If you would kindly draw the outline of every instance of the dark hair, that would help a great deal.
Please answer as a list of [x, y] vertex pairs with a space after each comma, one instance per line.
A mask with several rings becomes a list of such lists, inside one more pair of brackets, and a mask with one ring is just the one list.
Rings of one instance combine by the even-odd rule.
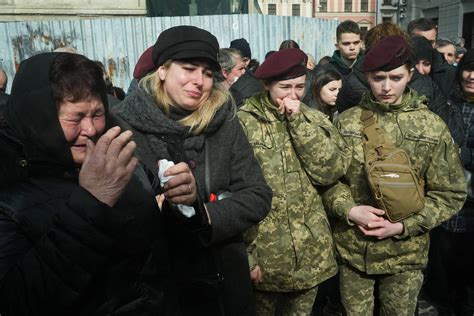
[[289, 39], [291, 40], [284, 40], [280, 45], [279, 50], [291, 48], [300, 48], [298, 44], [293, 40]]
[[410, 21], [407, 27], [407, 32], [412, 36], [416, 35], [415, 32], [416, 30], [423, 31], [428, 31], [433, 29], [437, 29], [437, 26], [433, 20], [425, 18], [419, 18], [414, 20]]
[[326, 65], [330, 63], [331, 59], [331, 57], [329, 56], [324, 56], [319, 60], [318, 65]]
[[121, 88], [120, 87], [116, 87], [114, 86], [113, 88], [115, 97], [121, 101], [123, 101], [125, 99], [126, 95], [125, 91]]
[[105, 93], [105, 84], [102, 75], [102, 70], [95, 62], [90, 60], [84, 56], [78, 54], [64, 53], [58, 53], [51, 66], [49, 74], [49, 79], [53, 91], [53, 95], [57, 105], [66, 100], [70, 102], [76, 102], [87, 99], [91, 97], [100, 97], [105, 104], [106, 100]]
[[355, 22], [351, 20], [345, 20], [338, 25], [336, 31], [337, 41], [339, 41], [342, 34], [345, 33], [352, 33], [360, 35], [360, 29], [359, 25]]
[[270, 51], [268, 51], [265, 55], [265, 60], [277, 51], [272, 50]]
[[319, 110], [327, 115], [329, 115], [331, 120], [332, 120], [334, 112], [336, 109], [335, 107], [331, 107], [322, 100], [321, 95], [321, 91], [323, 87], [327, 84], [332, 81], [339, 80], [343, 80], [342, 75], [337, 71], [331, 67], [327, 66], [321, 66], [315, 71], [314, 76], [315, 78], [312, 84], [312, 94], [316, 104]]

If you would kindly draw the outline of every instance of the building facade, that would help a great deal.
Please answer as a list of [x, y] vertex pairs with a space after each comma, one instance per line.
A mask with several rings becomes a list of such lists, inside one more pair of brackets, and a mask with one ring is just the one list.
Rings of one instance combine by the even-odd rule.
[[365, 38], [365, 33], [371, 28], [376, 25], [376, 18], [377, 0], [314, 0], [314, 17], [321, 18], [336, 19], [342, 21], [349, 19], [357, 23], [361, 27], [362, 38]]
[[274, 15], [297, 16], [301, 16], [336, 20], [341, 21], [348, 19], [355, 21], [361, 28], [363, 36], [372, 27], [376, 24], [376, 17], [377, 0], [259, 0], [258, 3], [263, 14]]
[[37, 20], [64, 19], [70, 19], [96, 17], [131, 16], [142, 16], [146, 15], [146, 0], [53, 0], [0, 0], [0, 21], [14, 21]]
[[[0, 21], [21, 21], [36, 20], [64, 20], [90, 18], [125, 17], [142, 16], [147, 16], [147, 0], [0, 0]], [[190, 16], [198, 14], [200, 9], [206, 6], [205, 1], [199, 4], [199, 0], [179, 0], [179, 7], [184, 7], [183, 13], [178, 15], [186, 16]], [[230, 11], [233, 11], [240, 7], [242, 1], [249, 1], [246, 5], [249, 13], [260, 13], [257, 0], [221, 0]], [[166, 0], [167, 6], [171, 6], [178, 7], [178, 0]], [[163, 3], [164, 0], [153, 0], [157, 3]]]
[[258, 3], [261, 10], [263, 14], [271, 15], [288, 16], [294, 16], [313, 17], [313, 0], [259, 0]]
[[434, 20], [438, 25], [438, 36], [453, 39], [459, 37], [465, 38], [466, 42], [466, 47], [470, 48], [474, 47], [474, 0], [452, 0], [448, 1], [444, 0], [406, 0], [406, 2], [402, 0], [401, 13], [401, 24], [405, 29], [410, 20], [422, 17], [428, 18]]

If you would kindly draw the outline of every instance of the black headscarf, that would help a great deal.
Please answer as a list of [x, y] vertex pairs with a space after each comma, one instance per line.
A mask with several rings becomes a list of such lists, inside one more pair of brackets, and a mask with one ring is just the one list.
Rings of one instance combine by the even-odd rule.
[[[58, 112], [50, 80], [50, 71], [53, 63], [57, 57], [66, 54], [70, 57], [71, 53], [43, 53], [29, 58], [21, 63], [12, 85], [11, 95], [7, 108], [6, 115], [7, 121], [12, 133], [23, 145], [24, 154], [26, 155], [30, 171], [37, 174], [62, 175], [66, 173], [72, 174], [76, 169], [69, 146], [66, 140], [58, 118]], [[108, 108], [104, 83], [101, 96], [108, 120]]]

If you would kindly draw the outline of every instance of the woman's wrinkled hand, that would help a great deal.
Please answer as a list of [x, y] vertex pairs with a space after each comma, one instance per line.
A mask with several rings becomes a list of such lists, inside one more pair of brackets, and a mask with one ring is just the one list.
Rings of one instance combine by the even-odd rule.
[[113, 207], [120, 197], [131, 179], [138, 162], [138, 158], [132, 157], [137, 144], [131, 140], [132, 132], [130, 131], [121, 132], [120, 127], [113, 127], [100, 137], [95, 145], [92, 140], [87, 140], [86, 147], [86, 154], [79, 175], [79, 185], [88, 191], [101, 202]]

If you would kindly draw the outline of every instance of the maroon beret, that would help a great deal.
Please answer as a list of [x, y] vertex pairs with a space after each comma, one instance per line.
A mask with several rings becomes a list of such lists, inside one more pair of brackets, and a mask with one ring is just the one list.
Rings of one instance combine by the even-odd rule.
[[136, 79], [140, 79], [147, 75], [148, 73], [157, 68], [152, 58], [153, 46], [151, 46], [144, 51], [137, 62], [133, 72], [133, 77]]
[[278, 81], [299, 77], [306, 74], [307, 55], [302, 50], [295, 48], [291, 48], [278, 51], [269, 56], [258, 68], [255, 73], [255, 77], [259, 79]]
[[403, 36], [395, 35], [397, 36], [386, 36], [381, 39], [372, 46], [365, 55], [363, 63], [363, 72], [384, 71], [389, 71], [413, 60], [413, 52], [411, 47]]

